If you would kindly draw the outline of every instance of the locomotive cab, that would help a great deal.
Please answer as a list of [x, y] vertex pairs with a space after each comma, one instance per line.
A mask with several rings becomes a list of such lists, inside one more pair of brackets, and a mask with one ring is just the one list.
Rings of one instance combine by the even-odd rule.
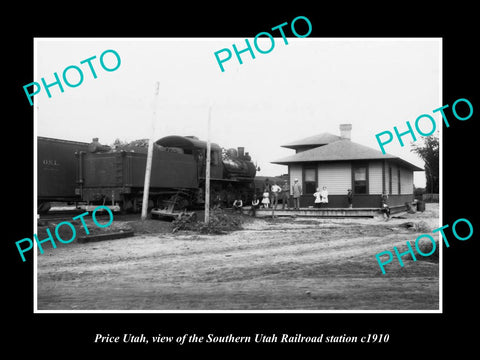
[[[207, 155], [206, 156], [207, 147], [207, 143], [193, 136], [168, 136], [156, 141], [156, 144], [161, 146], [170, 148], [173, 147], [182, 149], [184, 154], [192, 154], [197, 164], [197, 173], [198, 179], [205, 179]], [[211, 143], [211, 151], [210, 155], [211, 161], [210, 175], [212, 180], [221, 180], [223, 176], [223, 164], [221, 160], [221, 150], [220, 146], [214, 143]]]

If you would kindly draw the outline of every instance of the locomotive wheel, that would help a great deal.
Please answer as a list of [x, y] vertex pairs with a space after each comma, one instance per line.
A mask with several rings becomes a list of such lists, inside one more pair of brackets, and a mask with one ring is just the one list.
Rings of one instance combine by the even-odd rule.
[[122, 201], [121, 206], [121, 213], [124, 214], [129, 213], [127, 212], [132, 212], [133, 206], [132, 202], [130, 199], [126, 198]]
[[175, 194], [170, 197], [162, 202], [163, 204], [163, 208], [166, 209], [181, 211], [188, 207], [190, 204], [190, 200], [185, 196], [177, 194]]
[[125, 197], [124, 201], [122, 202], [121, 209], [122, 213], [139, 213], [141, 210], [141, 201], [138, 200], [138, 198], [133, 196], [134, 197]]
[[[142, 209], [142, 201], [143, 199], [137, 195], [138, 196], [129, 196], [124, 198], [121, 204], [121, 209], [122, 213], [141, 213]], [[155, 205], [155, 200], [149, 199], [148, 206], [148, 211], [152, 209]]]

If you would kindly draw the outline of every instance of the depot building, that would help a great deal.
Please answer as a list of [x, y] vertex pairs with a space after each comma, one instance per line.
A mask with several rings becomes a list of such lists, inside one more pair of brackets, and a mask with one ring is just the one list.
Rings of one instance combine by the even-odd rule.
[[327, 133], [323, 133], [295, 141], [281, 146], [295, 150], [295, 154], [271, 162], [288, 166], [288, 171], [290, 183], [290, 189], [296, 178], [302, 186], [303, 194], [300, 201], [300, 207], [306, 207], [314, 205], [314, 195], [317, 187], [327, 186], [328, 194], [328, 208], [345, 208], [349, 206], [347, 197], [348, 189], [352, 190], [354, 208], [380, 208], [382, 192], [388, 193], [388, 202], [389, 206], [403, 205], [414, 200], [413, 172], [424, 170], [400, 158], [351, 141], [352, 124], [340, 124], [340, 136]]

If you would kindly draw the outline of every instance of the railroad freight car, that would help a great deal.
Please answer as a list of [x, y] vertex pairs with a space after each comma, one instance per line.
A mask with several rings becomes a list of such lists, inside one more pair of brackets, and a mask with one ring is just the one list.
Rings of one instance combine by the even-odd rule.
[[37, 212], [43, 213], [49, 210], [51, 202], [76, 202], [81, 200], [80, 194], [76, 192], [77, 167], [75, 157], [80, 151], [87, 151], [89, 145], [88, 143], [58, 139], [45, 137], [37, 137]]
[[[95, 138], [88, 151], [81, 152], [78, 157], [78, 191], [84, 200], [91, 204], [119, 205], [123, 210], [137, 212], [141, 210], [148, 146], [122, 146], [115, 148], [110, 148], [100, 145]], [[207, 143], [192, 136], [168, 136], [154, 142], [149, 194], [149, 207], [182, 209], [201, 206], [204, 202], [206, 155]], [[220, 206], [228, 206], [238, 197], [246, 201], [253, 195], [254, 189], [253, 179], [256, 173], [256, 167], [250, 160], [249, 154], [243, 154], [243, 148], [231, 149], [224, 153], [219, 145], [211, 143], [211, 202]]]

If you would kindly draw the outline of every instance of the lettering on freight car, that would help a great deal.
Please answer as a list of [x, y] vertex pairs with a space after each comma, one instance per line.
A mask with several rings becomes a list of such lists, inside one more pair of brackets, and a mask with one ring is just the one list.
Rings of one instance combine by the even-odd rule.
[[43, 165], [52, 166], [58, 166], [61, 164], [57, 163], [57, 160], [55, 159], [44, 159], [42, 162]]

